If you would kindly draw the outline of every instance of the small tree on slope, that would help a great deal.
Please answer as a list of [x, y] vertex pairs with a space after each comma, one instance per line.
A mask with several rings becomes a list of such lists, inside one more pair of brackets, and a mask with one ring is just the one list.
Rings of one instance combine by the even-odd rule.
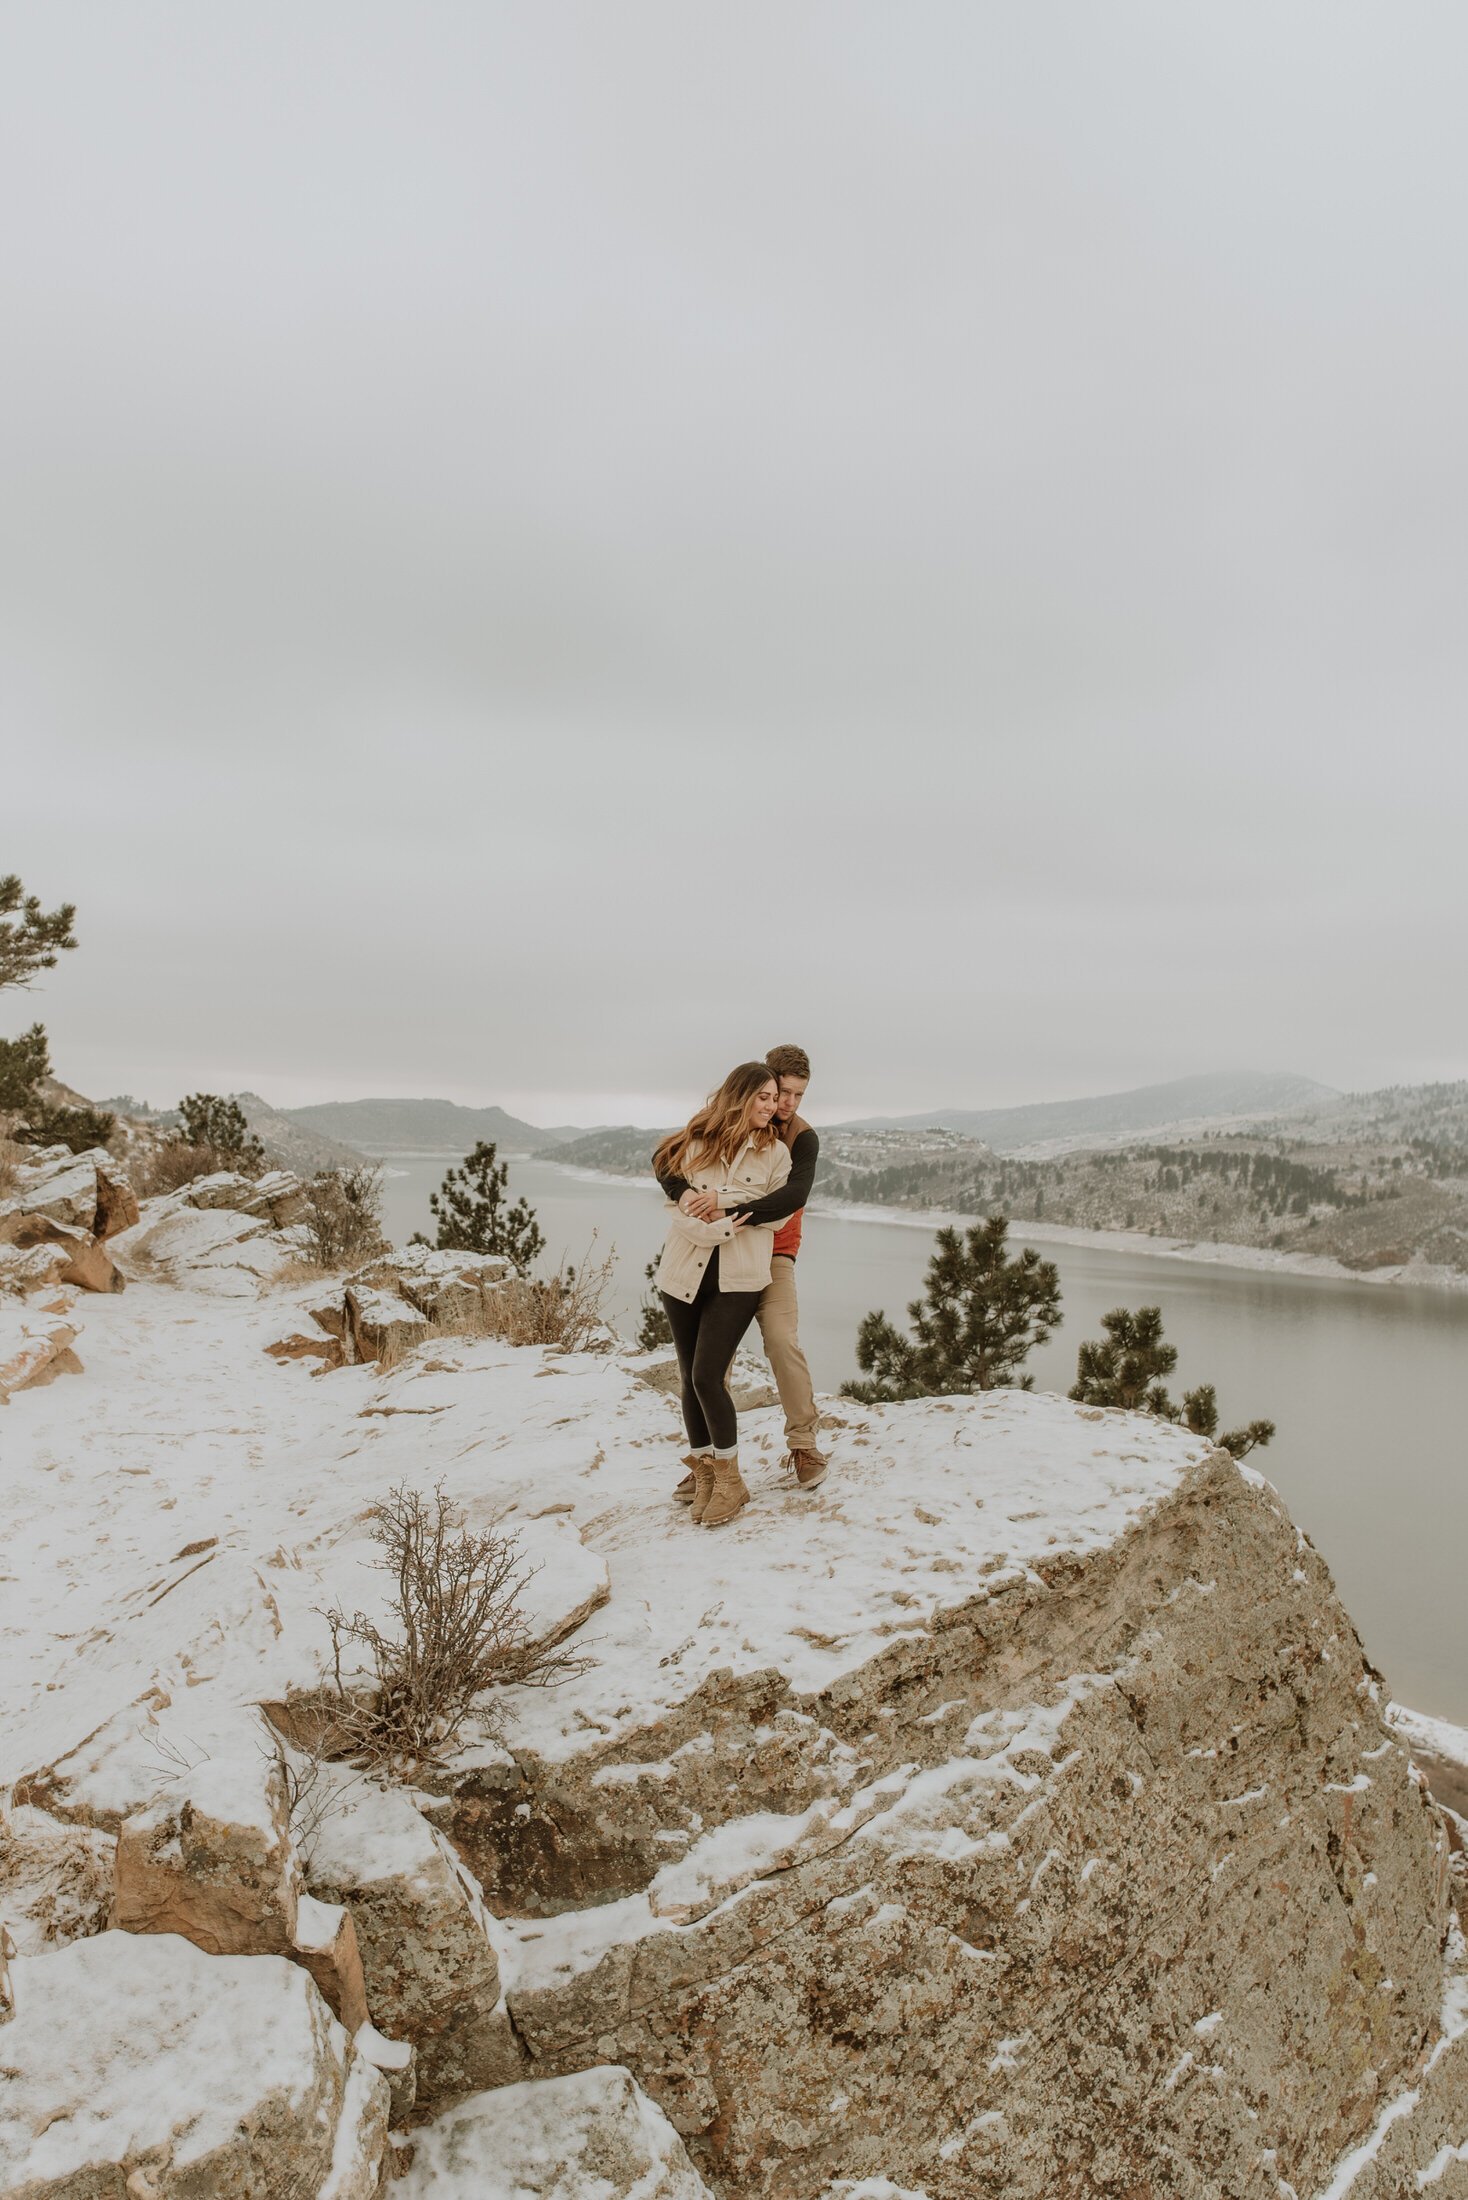
[[1033, 1377], [1018, 1372], [1026, 1358], [1061, 1322], [1058, 1271], [1030, 1248], [1011, 1258], [1007, 1252], [1008, 1219], [1001, 1214], [961, 1234], [953, 1228], [940, 1229], [928, 1268], [924, 1298], [910, 1303], [908, 1312], [915, 1334], [911, 1339], [898, 1332], [882, 1312], [868, 1312], [857, 1335], [857, 1360], [868, 1380], [843, 1384], [843, 1394], [867, 1403], [1006, 1387], [1033, 1388]]
[[507, 1202], [508, 1166], [497, 1162], [496, 1144], [480, 1141], [459, 1168], [449, 1168], [438, 1193], [430, 1195], [430, 1208], [437, 1224], [436, 1244], [439, 1249], [506, 1255], [523, 1276], [546, 1245], [532, 1210], [522, 1198], [511, 1208]]
[[1271, 1441], [1276, 1424], [1263, 1418], [1219, 1435], [1216, 1387], [1208, 1383], [1184, 1394], [1181, 1405], [1174, 1405], [1163, 1380], [1176, 1368], [1177, 1349], [1163, 1341], [1161, 1307], [1151, 1306], [1133, 1312], [1120, 1307], [1101, 1317], [1105, 1340], [1083, 1342], [1078, 1353], [1077, 1381], [1068, 1395], [1085, 1404], [1144, 1412], [1182, 1425], [1215, 1441], [1238, 1458]]
[[218, 1165], [247, 1172], [264, 1170], [266, 1162], [265, 1151], [258, 1138], [252, 1134], [242, 1110], [235, 1100], [201, 1093], [188, 1096], [180, 1102], [181, 1138], [187, 1144], [212, 1150], [219, 1158]]

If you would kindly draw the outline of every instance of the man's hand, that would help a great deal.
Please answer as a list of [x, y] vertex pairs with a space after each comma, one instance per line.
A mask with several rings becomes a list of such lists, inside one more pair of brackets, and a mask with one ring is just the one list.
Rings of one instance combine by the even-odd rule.
[[690, 1188], [679, 1199], [680, 1210], [692, 1218], [712, 1223], [720, 1218], [720, 1210], [716, 1194], [707, 1191], [703, 1192]]

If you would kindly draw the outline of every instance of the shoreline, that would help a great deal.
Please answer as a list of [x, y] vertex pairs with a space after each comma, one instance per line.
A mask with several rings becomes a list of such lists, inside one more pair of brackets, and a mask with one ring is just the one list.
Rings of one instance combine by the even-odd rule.
[[[1416, 1288], [1451, 1294], [1468, 1291], [1468, 1273], [1424, 1262], [1371, 1270], [1356, 1270], [1329, 1256], [1211, 1241], [1160, 1237], [1136, 1230], [1104, 1230], [1010, 1217], [1011, 1235], [1020, 1242], [1099, 1248], [1248, 1271], [1378, 1287]], [[931, 1231], [943, 1227], [969, 1228], [982, 1217], [939, 1209], [923, 1210], [813, 1200], [809, 1212], [822, 1220], [885, 1223]], [[575, 1165], [550, 1162], [569, 1176], [600, 1182], [636, 1186], [640, 1178]]]

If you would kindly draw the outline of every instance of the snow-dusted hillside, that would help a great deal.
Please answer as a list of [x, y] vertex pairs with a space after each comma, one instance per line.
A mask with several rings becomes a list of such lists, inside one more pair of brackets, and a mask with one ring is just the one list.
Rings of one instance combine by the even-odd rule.
[[[16, 2106], [0, 2108], [0, 2191], [62, 2195], [113, 2161], [135, 2194], [367, 2194], [416, 2147], [402, 2190], [446, 2200], [495, 2195], [853, 2195], [1096, 2194], [1389, 2196], [1468, 2191], [1468, 2022], [1443, 1820], [1430, 1805], [1322, 1567], [1266, 1484], [1176, 1428], [1014, 1392], [884, 1409], [833, 1406], [833, 1475], [814, 1497], [781, 1474], [776, 1414], [743, 1417], [751, 1507], [727, 1529], [697, 1531], [671, 1497], [680, 1451], [674, 1406], [619, 1352], [561, 1354], [441, 1335], [410, 1347], [394, 1369], [271, 1358], [265, 1346], [309, 1324], [321, 1287], [278, 1282], [288, 1250], [272, 1221], [174, 1200], [110, 1241], [129, 1288], [65, 1302], [82, 1368], [0, 1406], [4, 1597], [0, 1775], [14, 1788], [0, 1900], [18, 1951], [4, 2053]], [[537, 1569], [525, 1596], [537, 1632], [569, 1640], [585, 1668], [556, 1688], [508, 1690], [460, 1750], [405, 1791], [329, 1767], [293, 1815], [265, 1706], [318, 1678], [330, 1603], [388, 1611], [365, 1515], [399, 1484], [443, 1486], [476, 1526], [502, 1520]]]

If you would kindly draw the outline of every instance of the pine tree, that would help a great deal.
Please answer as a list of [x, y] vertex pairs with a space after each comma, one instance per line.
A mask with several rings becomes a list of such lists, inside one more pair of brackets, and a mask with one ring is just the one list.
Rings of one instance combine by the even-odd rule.
[[508, 1166], [498, 1162], [495, 1143], [479, 1141], [460, 1167], [448, 1169], [438, 1193], [430, 1195], [430, 1208], [437, 1224], [437, 1248], [508, 1256], [522, 1276], [544, 1249], [545, 1241], [532, 1210], [522, 1198], [512, 1208], [507, 1205]]
[[922, 1297], [907, 1308], [914, 1336], [903, 1336], [880, 1311], [869, 1312], [860, 1325], [856, 1348], [858, 1365], [870, 1380], [843, 1384], [843, 1394], [868, 1403], [1011, 1387], [1033, 1389], [1033, 1376], [1018, 1373], [1026, 1356], [1061, 1324], [1058, 1271], [1029, 1247], [1013, 1258], [1007, 1254], [1008, 1218], [998, 1214], [963, 1234], [949, 1227], [938, 1231]]
[[0, 1114], [25, 1113], [34, 1104], [37, 1087], [50, 1073], [49, 1051], [44, 1028], [38, 1023], [12, 1041], [0, 1041]]
[[1131, 1311], [1118, 1307], [1101, 1318], [1105, 1341], [1083, 1341], [1078, 1354], [1077, 1381], [1068, 1394], [1073, 1400], [1090, 1405], [1140, 1411], [1181, 1425], [1219, 1444], [1237, 1459], [1268, 1443], [1276, 1432], [1275, 1423], [1261, 1418], [1219, 1435], [1216, 1387], [1209, 1383], [1184, 1393], [1181, 1405], [1174, 1404], [1162, 1380], [1176, 1368], [1177, 1349], [1163, 1341], [1161, 1307], [1153, 1306]]
[[[672, 1345], [672, 1329], [663, 1305], [654, 1288], [644, 1295], [639, 1311], [640, 1321], [637, 1336], [638, 1349], [647, 1353]], [[655, 1258], [647, 1263], [644, 1272], [648, 1284], [654, 1287], [659, 1261]]]
[[1083, 1342], [1079, 1350], [1077, 1380], [1069, 1395], [1080, 1402], [1146, 1412], [1172, 1420], [1177, 1414], [1162, 1381], [1176, 1366], [1177, 1350], [1163, 1342], [1161, 1307], [1140, 1308], [1135, 1314], [1121, 1307], [1102, 1316], [1102, 1326], [1107, 1334], [1105, 1342]]
[[73, 933], [75, 906], [67, 903], [45, 913], [37, 896], [26, 894], [18, 875], [0, 876], [0, 988], [28, 986], [38, 971], [54, 967], [61, 952], [72, 950], [77, 944]]
[[200, 1093], [185, 1097], [179, 1104], [183, 1141], [191, 1145], [212, 1148], [219, 1157], [221, 1165], [247, 1172], [264, 1170], [266, 1158], [263, 1146], [250, 1130], [242, 1110], [236, 1100]]

